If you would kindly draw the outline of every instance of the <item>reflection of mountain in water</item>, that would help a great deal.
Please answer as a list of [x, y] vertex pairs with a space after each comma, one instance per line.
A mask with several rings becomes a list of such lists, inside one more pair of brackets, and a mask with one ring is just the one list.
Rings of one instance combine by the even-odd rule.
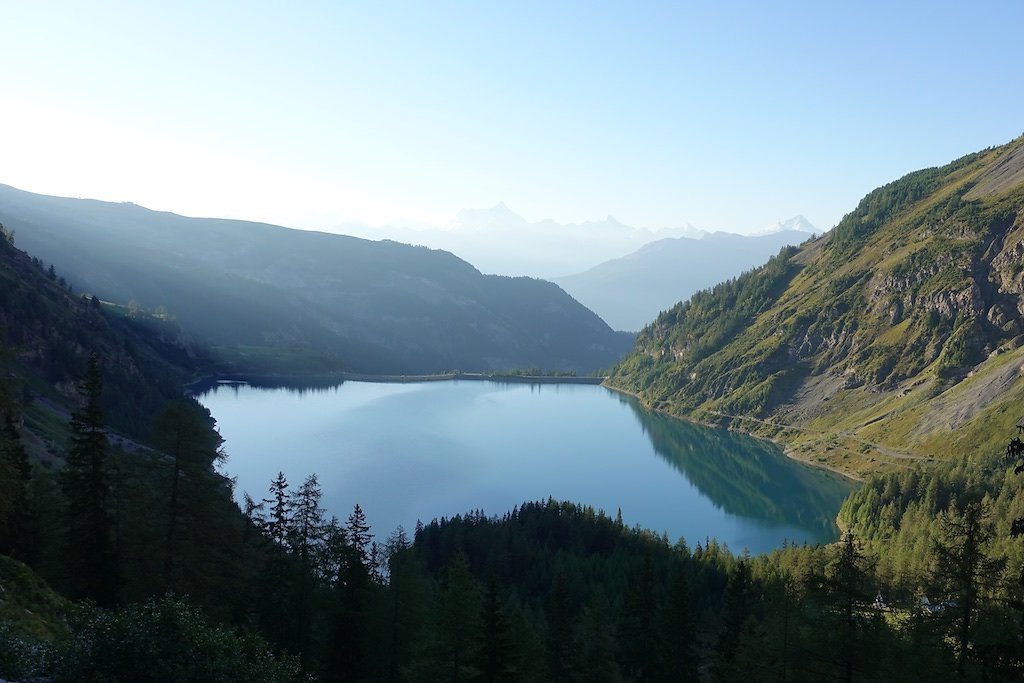
[[853, 483], [837, 475], [800, 464], [784, 456], [774, 444], [724, 430], [701, 427], [663, 415], [646, 411], [634, 400], [624, 398], [631, 406], [658, 454], [680, 471], [689, 481], [727, 513], [821, 531], [834, 538], [836, 531], [834, 519], [843, 500], [855, 487]]
[[208, 392], [224, 389], [231, 389], [237, 394], [239, 387], [246, 386], [263, 389], [285, 389], [290, 393], [295, 393], [299, 395], [326, 393], [334, 392], [343, 384], [343, 380], [335, 376], [282, 376], [245, 374], [236, 376], [215, 376], [202, 378], [189, 384], [186, 388], [191, 395], [198, 397]]

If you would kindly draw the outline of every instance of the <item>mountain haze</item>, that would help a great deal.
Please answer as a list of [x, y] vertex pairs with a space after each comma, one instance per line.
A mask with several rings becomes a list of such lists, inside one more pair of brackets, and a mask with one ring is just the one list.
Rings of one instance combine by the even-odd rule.
[[700, 293], [665, 312], [639, 334], [634, 352], [617, 367], [610, 383], [638, 394], [650, 406], [700, 420], [727, 424], [777, 439], [797, 455], [853, 474], [908, 466], [925, 457], [995, 456], [1024, 412], [1024, 212], [1024, 141], [1023, 137], [997, 148], [969, 155], [942, 167], [915, 172], [871, 192], [829, 233], [797, 249], [785, 248], [764, 267]]
[[423, 225], [413, 226], [392, 225], [376, 228], [350, 225], [338, 226], [339, 231], [367, 238], [377, 239], [383, 236], [399, 241], [449, 251], [468, 261], [483, 272], [507, 275], [526, 275], [548, 279], [570, 273], [582, 271], [604, 261], [627, 254], [654, 240], [665, 237], [698, 236], [704, 233], [691, 226], [675, 229], [650, 230], [626, 225], [610, 216], [603, 221], [563, 224], [550, 219], [531, 223], [501, 202], [490, 209], [463, 209], [444, 227]]
[[658, 313], [689, 297], [695, 292], [762, 264], [783, 246], [799, 244], [812, 236], [815, 228], [801, 216], [775, 225], [764, 234], [753, 236], [716, 232], [697, 239], [682, 237], [657, 240], [626, 256], [605, 262], [576, 275], [553, 279], [576, 299], [598, 314], [615, 329], [636, 331], [654, 320]]
[[632, 337], [618, 333], [552, 283], [526, 278], [486, 276], [450, 253], [386, 241], [374, 242], [346, 236], [293, 230], [277, 226], [240, 221], [183, 217], [134, 205], [42, 196], [0, 185], [0, 221], [16, 232], [18, 246], [52, 264], [78, 289], [120, 303], [134, 302], [147, 310], [164, 309], [197, 337], [216, 346], [243, 369], [260, 366], [262, 358], [284, 354], [299, 355], [318, 367], [341, 366], [351, 371], [378, 373], [425, 373], [448, 369], [491, 370], [532, 367], [586, 372], [613, 364], [629, 347]]
[[110, 416], [110, 426], [136, 438], [148, 434], [151, 417], [167, 401], [180, 397], [183, 384], [210, 367], [210, 361], [173, 322], [145, 316], [128, 317], [125, 309], [71, 294], [62, 282], [64, 275], [56, 271], [48, 274], [42, 264], [0, 237], [0, 410], [6, 401], [22, 400], [30, 394], [38, 399], [26, 402], [26, 422], [33, 430], [32, 448], [52, 458], [52, 451], [63, 443], [44, 445], [38, 441], [48, 434], [55, 412], [60, 420], [78, 397], [76, 387], [91, 353], [96, 353], [105, 376], [104, 407]]

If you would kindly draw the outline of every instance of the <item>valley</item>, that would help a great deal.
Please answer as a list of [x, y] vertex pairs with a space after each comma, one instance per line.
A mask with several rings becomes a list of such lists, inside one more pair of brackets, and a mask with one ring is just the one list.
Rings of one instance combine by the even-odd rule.
[[[0, 586], [15, 586], [19, 601], [0, 600], [1, 675], [73, 681], [99, 672], [113, 680], [135, 680], [140, 664], [109, 652], [110, 642], [174, 643], [160, 658], [175, 681], [192, 661], [248, 679], [284, 681], [354, 672], [357, 680], [434, 680], [449, 667], [451, 643], [470, 638], [465, 657], [485, 671], [487, 642], [505, 642], [498, 663], [512, 680], [557, 680], [619, 670], [629, 680], [745, 680], [752, 669], [769, 678], [816, 680], [820, 666], [779, 665], [773, 654], [813, 651], [828, 671], [841, 671], [846, 644], [889, 643], [861, 665], [879, 680], [910, 680], [963, 668], [965, 680], [1015, 680], [1016, 654], [982, 661], [951, 641], [952, 625], [967, 623], [969, 648], [1009, 648], [1014, 631], [981, 628], [1013, 620], [1014, 575], [1024, 560], [1015, 532], [1024, 509], [1024, 485], [1012, 466], [1024, 454], [1013, 434], [1024, 396], [1021, 285], [1024, 138], [879, 187], [829, 233], [794, 246], [785, 242], [767, 262], [671, 305], [637, 334], [618, 333], [552, 282], [486, 275], [449, 253], [250, 223], [183, 218], [138, 207], [43, 197], [0, 187], [0, 325], [4, 331], [0, 393]], [[949, 571], [967, 543], [978, 543], [977, 567], [1007, 568], [971, 609], [960, 609], [965, 579]], [[953, 620], [918, 621], [918, 603], [930, 593]], [[860, 621], [835, 622], [842, 600]], [[602, 657], [581, 655], [602, 632]], [[224, 645], [214, 655], [195, 656], [209, 641]], [[47, 260], [20, 250], [26, 243], [41, 248]]]
[[1024, 135], [1021, 131], [1024, 3], [589, 3], [87, 3], [52, 0], [3, 3], [0, 211], [0, 683], [1018, 683], [1024, 680]]

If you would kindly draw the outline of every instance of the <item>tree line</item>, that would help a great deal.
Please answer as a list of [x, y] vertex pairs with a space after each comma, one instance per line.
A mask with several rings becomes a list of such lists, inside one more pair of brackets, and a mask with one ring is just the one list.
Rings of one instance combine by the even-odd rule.
[[552, 500], [528, 502], [496, 518], [477, 511], [376, 537], [357, 503], [344, 521], [325, 515], [319, 479], [312, 473], [296, 485], [279, 473], [262, 498], [234, 503], [232, 481], [218, 472], [222, 446], [209, 414], [191, 399], [171, 400], [153, 421], [148, 448], [128, 451], [111, 443], [105, 424], [102, 367], [93, 355], [79, 383], [79, 408], [71, 414], [65, 467], [55, 474], [28, 463], [16, 402], [6, 391], [0, 454], [0, 552], [25, 562], [78, 605], [68, 617], [68, 635], [45, 644], [0, 628], [0, 677], [45, 675], [57, 680], [590, 681], [779, 681], [1020, 680], [1024, 664], [1020, 541], [1011, 535], [1021, 527], [1020, 439], [1012, 441], [1004, 458], [982, 473], [965, 463], [873, 479], [850, 498], [841, 516], [851, 528], [832, 546], [787, 546], [757, 557], [735, 553], [712, 539], [673, 542], [591, 508]]

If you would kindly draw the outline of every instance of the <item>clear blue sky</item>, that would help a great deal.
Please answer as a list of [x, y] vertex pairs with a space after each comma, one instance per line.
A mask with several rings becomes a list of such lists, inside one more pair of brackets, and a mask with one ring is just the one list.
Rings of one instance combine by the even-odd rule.
[[136, 2], [3, 2], [0, 6], [0, 182], [36, 192], [126, 201], [185, 214], [249, 218], [320, 229], [347, 219], [377, 223], [399, 217], [444, 224], [461, 207], [485, 208], [502, 200], [527, 218], [577, 222], [613, 215], [626, 224], [655, 228], [692, 223], [701, 228], [748, 232], [801, 212], [820, 228], [832, 227], [868, 190], [917, 168], [934, 165], [1024, 134], [1024, 3], [1016, 2], [585, 2]]

